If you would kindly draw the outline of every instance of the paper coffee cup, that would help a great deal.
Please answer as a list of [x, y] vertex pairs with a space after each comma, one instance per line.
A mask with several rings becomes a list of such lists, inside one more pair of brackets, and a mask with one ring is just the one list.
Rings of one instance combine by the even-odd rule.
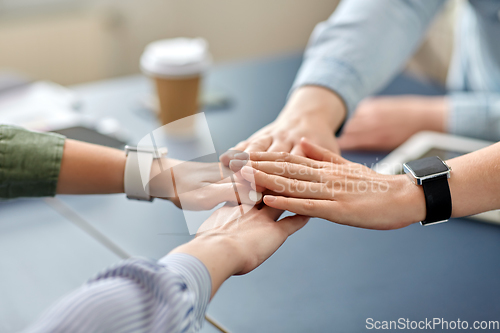
[[[208, 50], [208, 44], [204, 39], [200, 38], [191, 39], [187, 38], [176, 38], [153, 42], [147, 46], [141, 58], [141, 68], [144, 73], [153, 79], [155, 83], [159, 105], [159, 117], [162, 124], [166, 125], [175, 121], [193, 115], [199, 111], [199, 95], [201, 80], [204, 73], [209, 67], [211, 63], [211, 56]], [[166, 126], [169, 134], [180, 136], [188, 136], [194, 134], [194, 125], [184, 121], [185, 125], [183, 129], [176, 126]]]

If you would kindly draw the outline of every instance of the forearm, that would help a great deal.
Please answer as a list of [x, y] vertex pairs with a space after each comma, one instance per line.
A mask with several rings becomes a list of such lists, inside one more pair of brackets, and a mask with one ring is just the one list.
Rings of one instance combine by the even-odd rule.
[[63, 153], [57, 189], [57, 194], [99, 194], [124, 193], [124, 174], [126, 158], [125, 153], [121, 150], [91, 144], [72, 140], [66, 140]]
[[498, 189], [500, 188], [500, 143], [498, 143], [475, 152], [447, 161], [452, 170], [449, 181], [452, 198], [453, 207], [452, 216], [457, 217], [466, 216], [495, 209], [500, 209], [500, 197]]
[[[500, 197], [498, 190], [500, 187], [500, 142], [480, 150], [446, 161], [452, 170], [449, 180], [449, 184], [452, 200], [452, 217], [462, 217], [476, 214], [496, 209], [500, 209]], [[405, 186], [394, 187], [399, 201], [397, 206], [407, 214], [412, 214], [412, 221], [420, 221], [425, 215], [425, 197], [421, 186], [414, 185], [408, 177], [404, 176], [397, 176], [398, 182]]]
[[318, 24], [313, 33], [301, 67], [294, 84], [292, 90], [305, 85], [313, 85], [322, 86], [336, 92], [345, 101], [349, 114], [354, 111], [358, 102], [383, 87], [401, 68], [418, 45], [429, 24], [444, 2], [444, 0], [434, 1], [420, 1], [416, 0], [402, 1], [380, 0], [376, 1], [354, 0], [343, 0], [330, 18], [325, 22]]

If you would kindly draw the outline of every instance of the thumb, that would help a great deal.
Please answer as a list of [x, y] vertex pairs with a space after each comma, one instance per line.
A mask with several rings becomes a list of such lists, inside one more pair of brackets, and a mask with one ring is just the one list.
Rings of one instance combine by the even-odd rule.
[[229, 182], [231, 183], [216, 184], [215, 187], [216, 189], [213, 193], [212, 197], [215, 202], [215, 206], [222, 202], [230, 202], [234, 204], [243, 204], [252, 206], [256, 204], [261, 202], [262, 198], [262, 193], [254, 191], [250, 186], [246, 184], [237, 183]]
[[303, 151], [307, 157], [316, 160], [334, 163], [338, 163], [343, 164], [348, 163], [348, 161], [344, 159], [339, 155], [334, 153], [329, 150], [312, 143], [303, 137], [301, 140], [301, 146]]

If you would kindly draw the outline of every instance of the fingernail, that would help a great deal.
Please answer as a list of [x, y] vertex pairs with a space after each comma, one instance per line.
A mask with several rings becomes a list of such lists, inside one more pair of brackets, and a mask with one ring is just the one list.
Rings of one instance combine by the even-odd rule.
[[249, 157], [250, 156], [246, 153], [238, 153], [234, 155], [234, 158], [241, 160], [247, 160]]
[[242, 173], [245, 173], [249, 175], [253, 175], [253, 170], [252, 168], [248, 166], [244, 166], [241, 170]]
[[255, 202], [259, 202], [262, 198], [262, 193], [254, 191], [250, 191], [249, 193], [249, 197], [251, 201]]
[[237, 168], [239, 169], [246, 165], [248, 161], [246, 160], [231, 160], [230, 163], [230, 167], [233, 168]]
[[275, 196], [267, 195], [265, 197], [265, 201], [269, 202], [273, 202], [276, 201], [276, 197]]

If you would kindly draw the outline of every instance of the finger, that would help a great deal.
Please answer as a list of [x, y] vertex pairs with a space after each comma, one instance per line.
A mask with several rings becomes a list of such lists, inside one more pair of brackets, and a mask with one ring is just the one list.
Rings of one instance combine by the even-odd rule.
[[276, 193], [283, 195], [301, 198], [328, 198], [334, 194], [323, 184], [305, 181], [301, 181], [296, 179], [290, 179], [283, 177], [274, 175], [270, 175], [258, 170], [256, 170], [247, 166], [242, 169], [241, 173], [244, 178], [254, 179], [256, 185], [264, 187]]
[[287, 142], [279, 140], [273, 140], [272, 144], [271, 145], [267, 151], [270, 152], [289, 152], [292, 150], [293, 146], [291, 142]]
[[[237, 172], [244, 166], [248, 164], [248, 159], [232, 159], [229, 164], [229, 168], [234, 172], [236, 173]], [[248, 154], [247, 155], [248, 157]]]
[[313, 168], [320, 169], [325, 167], [327, 165], [323, 161], [319, 161], [305, 157], [301, 156], [293, 155], [289, 153], [281, 152], [251, 152], [249, 155], [251, 161], [272, 161], [285, 162], [307, 166]]
[[264, 198], [264, 203], [269, 206], [281, 210], [286, 210], [301, 215], [323, 218], [331, 221], [335, 221], [339, 215], [338, 211], [340, 206], [335, 201], [325, 200], [304, 199], [265, 195]]
[[242, 176], [240, 171], [234, 173], [234, 178], [237, 182], [249, 184], [253, 191], [260, 193], [264, 192], [266, 189], [266, 188], [261, 186], [257, 186], [255, 183], [255, 180], [249, 176], [248, 175], [246, 180], [243, 176]]
[[252, 188], [248, 183], [246, 184], [238, 183], [234, 183], [239, 200], [240, 203], [248, 205], [255, 205], [261, 202], [263, 197], [262, 192], [257, 192], [254, 190]]
[[242, 141], [235, 146], [224, 153], [219, 157], [219, 161], [224, 164], [225, 167], [229, 166], [229, 162], [234, 158], [234, 155], [242, 153], [247, 147], [248, 147], [249, 143], [248, 141]]
[[310, 158], [315, 160], [326, 161], [332, 163], [341, 164], [345, 164], [349, 163], [349, 161], [334, 153], [328, 150], [310, 142], [306, 139], [302, 137], [301, 142], [302, 148], [306, 156]]
[[271, 145], [273, 141], [272, 137], [268, 135], [264, 136], [262, 136], [258, 138], [251, 141], [249, 145], [245, 148], [244, 152], [263, 151], [267, 151]]
[[207, 202], [211, 202], [211, 206], [215, 207], [217, 205], [222, 202], [229, 202], [232, 204], [243, 204], [253, 206], [261, 202], [262, 200], [262, 192], [258, 192], [254, 191], [248, 183], [230, 182], [232, 183], [219, 183], [214, 185], [214, 189], [209, 194], [209, 198], [206, 198]]
[[254, 169], [259, 170], [267, 174], [271, 174], [300, 180], [305, 181], [317, 181], [321, 180], [321, 170], [309, 167], [305, 165], [297, 164], [286, 162], [253, 161], [249, 161], [248, 165]]
[[290, 153], [293, 155], [301, 156], [305, 156], [305, 155], [302, 149], [300, 144], [294, 146]]
[[278, 221], [279, 226], [290, 236], [299, 230], [306, 225], [310, 218], [309, 216], [299, 215], [295, 215], [293, 216], [289, 216], [282, 219]]

